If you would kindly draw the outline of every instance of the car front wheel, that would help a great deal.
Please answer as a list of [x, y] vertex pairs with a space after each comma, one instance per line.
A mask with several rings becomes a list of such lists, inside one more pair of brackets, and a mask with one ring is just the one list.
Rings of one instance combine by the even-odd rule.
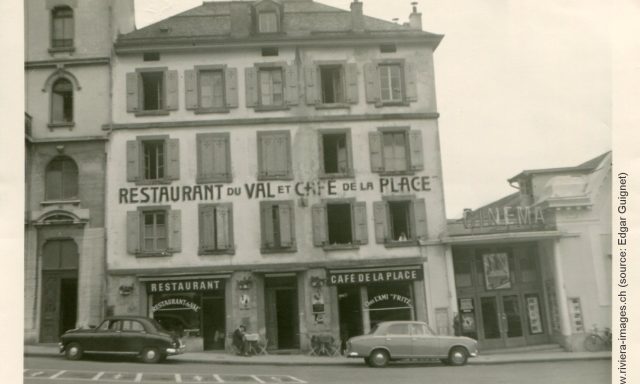
[[65, 355], [67, 359], [72, 360], [78, 360], [82, 358], [83, 352], [82, 348], [79, 344], [74, 342], [67, 345], [65, 349]]
[[449, 354], [449, 358], [448, 360], [450, 365], [459, 366], [465, 365], [467, 361], [468, 357], [467, 350], [461, 347], [455, 347], [453, 348], [452, 348]]
[[158, 350], [157, 348], [152, 347], [148, 347], [143, 350], [141, 356], [142, 361], [146, 363], [156, 363], [160, 361], [161, 359], [161, 354]]
[[388, 363], [389, 361], [389, 357], [388, 353], [384, 350], [380, 349], [373, 351], [368, 358], [369, 360], [368, 364], [372, 367], [379, 368], [385, 367]]

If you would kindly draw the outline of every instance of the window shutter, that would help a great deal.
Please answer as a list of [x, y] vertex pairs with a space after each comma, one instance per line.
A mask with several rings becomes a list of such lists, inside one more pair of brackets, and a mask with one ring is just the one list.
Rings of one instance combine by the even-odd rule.
[[426, 207], [425, 199], [416, 199], [413, 204], [414, 215], [415, 221], [415, 227], [416, 229], [415, 234], [417, 239], [421, 238], [426, 239], [428, 238], [427, 226]]
[[314, 246], [323, 246], [327, 241], [327, 235], [326, 212], [326, 206], [322, 204], [314, 204], [312, 207], [312, 218], [313, 234]]
[[410, 158], [410, 162], [411, 170], [416, 171], [423, 170], [424, 166], [424, 160], [421, 130], [411, 130], [409, 133], [409, 140]]
[[366, 98], [367, 103], [380, 103], [380, 82], [379, 75], [377, 69], [377, 65], [374, 63], [365, 63], [364, 66], [365, 88]]
[[137, 211], [127, 211], [127, 249], [128, 253], [135, 254], [140, 252], [140, 213]]
[[201, 250], [210, 250], [214, 249], [215, 245], [214, 233], [215, 227], [214, 206], [209, 205], [205, 205], [200, 207], [199, 212], [199, 217], [200, 237], [199, 241]]
[[298, 80], [298, 70], [296, 64], [292, 65], [287, 65], [285, 68], [285, 87], [286, 85], [285, 95], [286, 105], [297, 105], [299, 101]]
[[410, 102], [417, 101], [417, 80], [415, 66], [412, 62], [407, 62], [404, 67], [405, 73], [404, 72], [405, 78], [405, 84], [406, 100]]
[[274, 245], [273, 220], [272, 211], [272, 204], [262, 204], [261, 207], [262, 229], [262, 246], [265, 248], [272, 248]]
[[172, 251], [177, 252], [181, 252], [181, 211], [177, 210], [171, 210], [169, 213], [169, 247]]
[[346, 100], [348, 103], [357, 104], [359, 99], [358, 92], [358, 69], [357, 64], [353, 63], [347, 64], [345, 69], [346, 75], [346, 83], [347, 87]]
[[138, 93], [139, 80], [138, 73], [134, 72], [126, 73], [126, 90], [127, 112], [134, 112], [138, 111], [139, 107], [139, 91]]
[[354, 227], [355, 239], [357, 243], [362, 244], [367, 244], [368, 240], [367, 221], [366, 206], [366, 202], [357, 202], [353, 204], [354, 218]]
[[178, 93], [178, 70], [170, 70], [166, 72], [166, 93], [167, 97], [166, 106], [165, 106], [167, 110], [177, 110], [179, 106]]
[[278, 206], [279, 213], [280, 231], [280, 243], [282, 247], [289, 247], [293, 246], [293, 238], [292, 234], [293, 226], [293, 213], [290, 205], [286, 203], [283, 203]]
[[139, 152], [139, 143], [135, 140], [131, 140], [126, 143], [127, 169], [127, 181], [134, 182], [140, 180]]
[[385, 243], [388, 237], [387, 211], [387, 203], [382, 201], [373, 203], [375, 229], [376, 243]]
[[383, 164], [382, 151], [382, 133], [378, 132], [369, 132], [369, 144], [370, 154], [371, 172], [380, 172], [384, 170]]
[[305, 89], [306, 103], [309, 105], [315, 105], [320, 102], [319, 97], [318, 87], [316, 86], [317, 78], [317, 70], [316, 66], [306, 66], [304, 70], [305, 72]]
[[246, 102], [246, 107], [256, 107], [258, 102], [257, 74], [257, 69], [253, 67], [248, 67], [250, 68], [245, 68], [245, 80]]
[[222, 181], [226, 181], [230, 180], [230, 172], [229, 139], [229, 135], [225, 133], [215, 134], [196, 134], [197, 146], [197, 182], [204, 182], [214, 179]]
[[168, 158], [167, 167], [167, 171], [166, 175], [169, 180], [178, 180], [180, 177], [180, 165], [179, 160], [180, 156], [179, 147], [179, 139], [167, 139], [167, 152]]
[[198, 95], [197, 72], [194, 70], [185, 70], [184, 74], [185, 84], [185, 102], [187, 110], [193, 110], [199, 108]]
[[237, 68], [227, 68], [224, 70], [225, 82], [225, 93], [226, 103], [227, 107], [232, 108], [238, 108], [238, 83]]
[[216, 207], [216, 213], [217, 231], [216, 233], [218, 249], [228, 249], [232, 248], [232, 244], [230, 235], [231, 219], [231, 204], [221, 204]]

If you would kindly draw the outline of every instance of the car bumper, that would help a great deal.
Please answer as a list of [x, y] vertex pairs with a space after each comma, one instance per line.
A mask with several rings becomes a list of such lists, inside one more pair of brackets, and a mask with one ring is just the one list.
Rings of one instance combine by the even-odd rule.
[[176, 348], [166, 348], [165, 351], [167, 355], [176, 355], [184, 353], [186, 348], [186, 345], [180, 341], [180, 345]]

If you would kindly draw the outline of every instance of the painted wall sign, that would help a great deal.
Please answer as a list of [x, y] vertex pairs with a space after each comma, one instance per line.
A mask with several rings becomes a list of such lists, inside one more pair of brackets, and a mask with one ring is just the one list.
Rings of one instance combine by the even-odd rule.
[[423, 271], [421, 267], [407, 267], [405, 268], [372, 270], [360, 271], [355, 271], [351, 270], [347, 271], [335, 270], [330, 270], [329, 272], [328, 285], [334, 285], [364, 284], [377, 283], [423, 280]]
[[373, 297], [363, 304], [365, 308], [369, 308], [377, 303], [382, 303], [392, 301], [398, 302], [407, 306], [408, 307], [412, 307], [411, 299], [402, 295], [391, 293], [387, 294], [383, 294], [377, 295]]
[[207, 291], [217, 290], [223, 287], [222, 281], [219, 279], [209, 279], [206, 278], [202, 279], [183, 280], [161, 281], [151, 281], [147, 282], [147, 293], [161, 293], [184, 292]]
[[506, 206], [500, 207], [482, 209], [477, 211], [467, 210], [463, 212], [463, 226], [468, 229], [485, 227], [518, 226], [529, 227], [544, 226], [547, 222], [544, 212], [541, 208], [537, 207], [523, 206]]
[[168, 306], [179, 306], [195, 311], [193, 312], [197, 312], [200, 310], [200, 306], [186, 299], [182, 298], [171, 298], [159, 302], [151, 307], [153, 312], [154, 312]]
[[409, 193], [430, 191], [430, 176], [414, 176], [412, 177], [383, 177], [375, 181], [359, 181], [327, 180], [287, 182], [260, 182], [240, 184], [215, 184], [191, 185], [150, 186], [119, 188], [118, 193], [118, 204], [151, 204], [192, 201], [216, 201], [231, 197], [239, 197], [249, 199], [259, 199], [285, 197], [334, 196], [344, 192], [375, 191], [382, 193]]

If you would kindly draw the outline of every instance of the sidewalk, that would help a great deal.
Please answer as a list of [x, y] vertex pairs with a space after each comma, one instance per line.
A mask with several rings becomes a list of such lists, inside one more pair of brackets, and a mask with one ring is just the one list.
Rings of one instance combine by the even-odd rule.
[[[324, 357], [308, 356], [304, 354], [290, 355], [274, 355], [243, 357], [220, 352], [188, 352], [181, 355], [169, 357], [170, 360], [197, 363], [240, 365], [268, 365], [291, 366], [318, 366], [359, 365], [364, 364], [362, 359], [350, 359], [343, 357]], [[550, 351], [542, 350], [521, 350], [517, 352], [503, 350], [497, 353], [481, 354], [477, 357], [469, 359], [469, 364], [480, 365], [540, 362], [575, 361], [584, 360], [600, 360], [611, 359], [611, 351], [595, 352], [567, 352], [555, 350]], [[24, 357], [36, 356], [57, 357], [63, 358], [63, 355], [58, 353], [58, 347], [54, 344], [39, 344], [35, 345], [24, 345]]]

